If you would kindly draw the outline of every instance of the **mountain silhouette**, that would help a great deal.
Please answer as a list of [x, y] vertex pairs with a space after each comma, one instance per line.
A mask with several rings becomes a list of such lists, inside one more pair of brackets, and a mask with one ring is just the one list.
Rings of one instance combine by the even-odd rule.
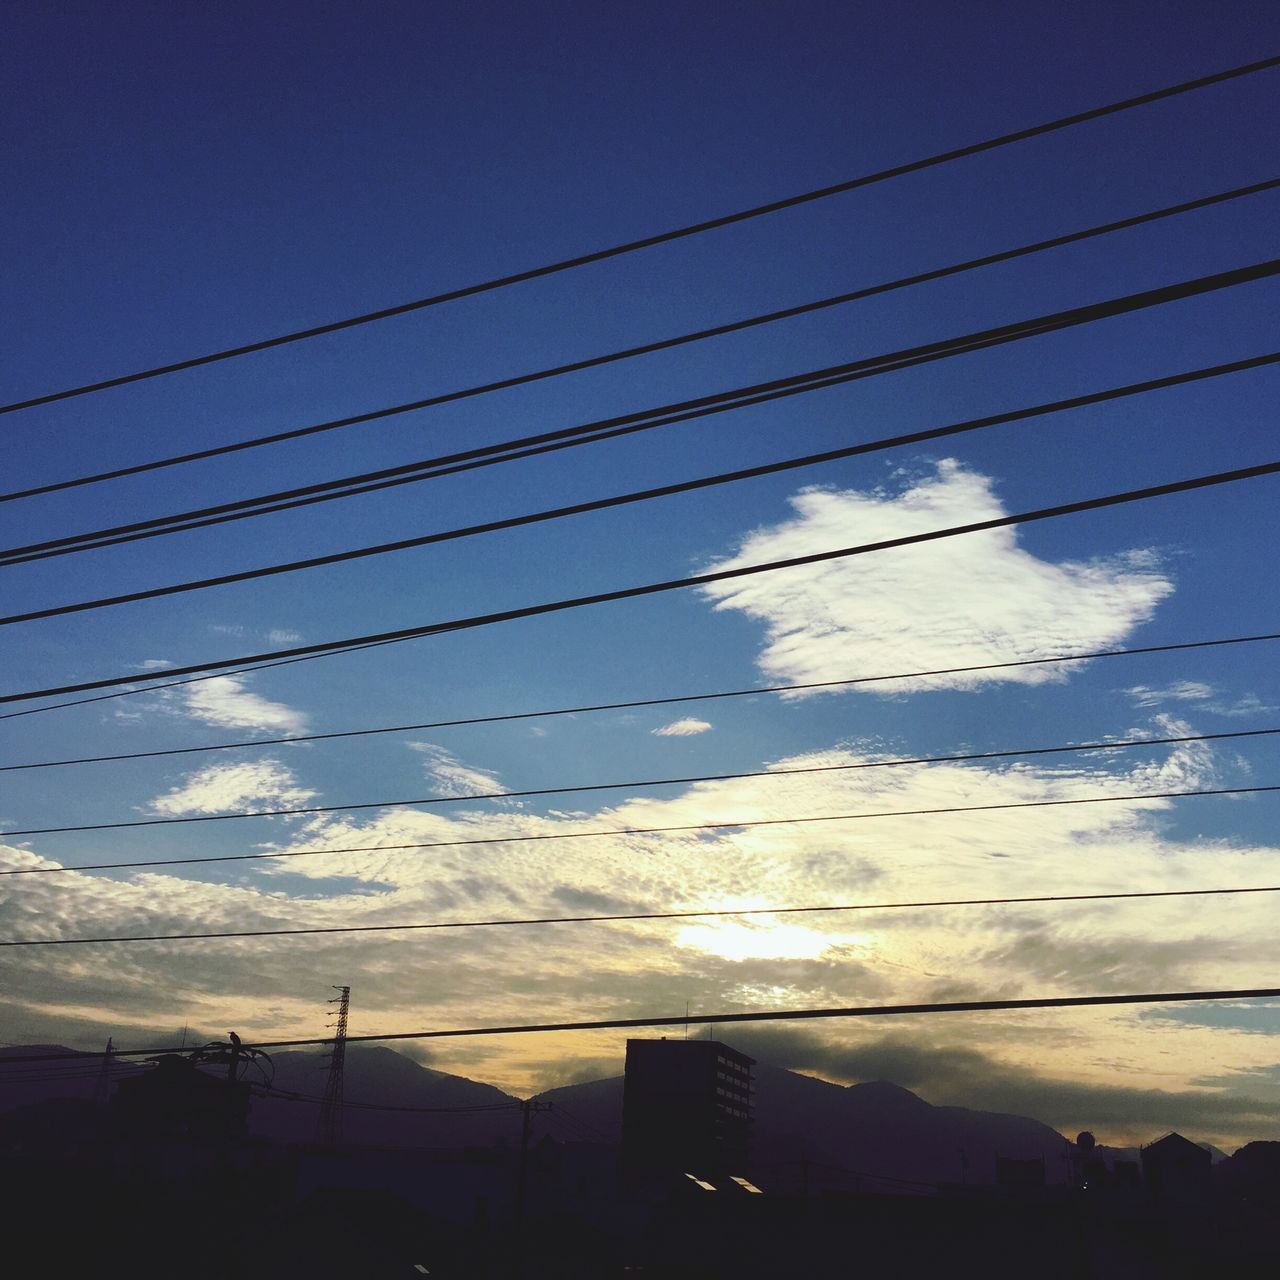
[[[993, 1183], [996, 1157], [1044, 1161], [1047, 1182], [1065, 1182], [1068, 1171], [1065, 1136], [1037, 1120], [1014, 1115], [932, 1105], [909, 1090], [885, 1080], [842, 1086], [765, 1064], [757, 1064], [754, 1075], [753, 1168], [775, 1186], [791, 1186], [807, 1179], [810, 1185], [844, 1186], [863, 1185], [872, 1190], [912, 1189], [911, 1183]], [[537, 1098], [616, 1142], [621, 1126], [623, 1079], [619, 1077], [549, 1090]]]
[[[885, 1080], [843, 1086], [762, 1063], [755, 1068], [752, 1169], [760, 1179], [780, 1189], [801, 1186], [910, 1192], [941, 1183], [991, 1185], [997, 1158], [1043, 1161], [1047, 1183], [1064, 1183], [1070, 1171], [1065, 1137], [1036, 1118], [929, 1103], [909, 1090]], [[344, 1080], [343, 1139], [353, 1145], [434, 1148], [519, 1146], [521, 1127], [519, 1099], [491, 1085], [427, 1067], [388, 1047], [353, 1045], [347, 1049]], [[100, 1058], [87, 1054], [78, 1062], [4, 1069], [4, 1058], [34, 1052], [73, 1052], [57, 1046], [0, 1047], [0, 1112], [28, 1111], [28, 1118], [69, 1123], [88, 1107], [94, 1095]], [[329, 1058], [322, 1052], [287, 1051], [273, 1055], [275, 1075], [271, 1093], [253, 1098], [248, 1127], [252, 1136], [276, 1142], [305, 1143], [316, 1139]], [[534, 1141], [549, 1136], [563, 1142], [618, 1144], [621, 1132], [623, 1080], [621, 1076], [550, 1089], [535, 1098], [545, 1108], [533, 1116]], [[140, 1065], [120, 1063], [116, 1069], [136, 1075]]]

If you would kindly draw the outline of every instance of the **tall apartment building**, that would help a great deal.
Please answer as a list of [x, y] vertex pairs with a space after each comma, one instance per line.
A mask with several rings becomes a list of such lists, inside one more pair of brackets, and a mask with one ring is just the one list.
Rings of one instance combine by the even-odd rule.
[[749, 1154], [752, 1117], [752, 1058], [720, 1042], [703, 1040], [631, 1039], [627, 1041], [624, 1101], [622, 1158], [626, 1169], [633, 1174], [690, 1173], [703, 1178], [745, 1174]]

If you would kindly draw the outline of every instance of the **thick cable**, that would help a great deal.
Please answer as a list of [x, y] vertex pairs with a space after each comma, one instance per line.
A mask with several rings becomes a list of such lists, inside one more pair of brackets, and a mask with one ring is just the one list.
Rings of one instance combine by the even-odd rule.
[[[1097, 1007], [1137, 1004], [1270, 1000], [1280, 998], [1280, 987], [1105, 995], [1064, 996], [772, 1010], [725, 1013], [702, 1013], [627, 1019], [599, 1019], [346, 1036], [346, 1043], [384, 1043], [413, 1040], [675, 1026], [701, 1026], [761, 1022], [986, 1012], [1008, 1012], [1037, 1009]], [[314, 1047], [333, 1043], [331, 1037], [255, 1042], [251, 1047], [262, 1050]], [[92, 1053], [26, 1054], [7, 1059], [15, 1063], [48, 1062], [104, 1055]], [[113, 1051], [113, 1057], [147, 1057], [182, 1052], [176, 1047]]]
[[472, 470], [703, 417], [982, 350], [1270, 278], [1280, 274], [1280, 258], [1238, 268], [871, 357], [566, 428], [258, 496], [7, 548], [0, 552], [0, 565], [11, 565], [205, 527]]
[[1273, 56], [1069, 115], [802, 193], [639, 239], [378, 310], [197, 356], [0, 405], [0, 413], [11, 413], [226, 360], [428, 308], [540, 278], [750, 220], [921, 171], [1266, 70], [1280, 65], [1280, 56]]
[[362, 424], [538, 382], [763, 326], [1014, 260], [1273, 190], [1280, 185], [1280, 179], [1271, 179], [940, 267], [849, 291], [840, 294], [588, 358], [371, 411], [87, 475], [0, 494], [0, 502], [16, 500], [134, 475]]
[[1180, 384], [1252, 369], [1280, 361], [1279, 351], [1241, 361], [1039, 405], [958, 423], [652, 488], [398, 540], [252, 569], [9, 615], [0, 617], [0, 627], [155, 599], [343, 563], [587, 514], [806, 468], [1012, 422], [1031, 420], [1067, 409], [1090, 405]]
[[[1096, 510], [1273, 475], [1280, 472], [1280, 460], [1252, 466], [961, 525], [812, 554], [663, 581], [391, 631], [167, 668], [164, 675], [178, 676], [217, 671], [257, 663], [445, 634], [629, 599], [634, 599], [783, 569], [828, 562], [849, 557]], [[161, 675], [143, 672], [1, 695], [0, 704], [127, 685], [144, 685]]]

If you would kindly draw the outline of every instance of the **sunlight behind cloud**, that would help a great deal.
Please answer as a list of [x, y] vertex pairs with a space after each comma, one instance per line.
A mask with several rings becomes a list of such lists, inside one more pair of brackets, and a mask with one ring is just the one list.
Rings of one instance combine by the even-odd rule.
[[795, 925], [775, 922], [749, 922], [724, 920], [713, 923], [686, 925], [675, 935], [675, 945], [733, 961], [758, 960], [815, 960], [838, 947], [861, 944], [862, 935], [842, 935], [838, 938]]

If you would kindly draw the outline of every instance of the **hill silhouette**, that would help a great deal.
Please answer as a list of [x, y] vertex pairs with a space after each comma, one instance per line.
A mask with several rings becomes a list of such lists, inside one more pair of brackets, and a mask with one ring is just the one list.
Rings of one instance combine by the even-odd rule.
[[[892, 1180], [933, 1184], [941, 1182], [992, 1183], [996, 1154], [1020, 1160], [1044, 1158], [1048, 1182], [1066, 1181], [1065, 1136], [1037, 1120], [1022, 1116], [932, 1105], [906, 1089], [885, 1080], [842, 1086], [762, 1063], [755, 1068], [753, 1162], [762, 1175], [767, 1170], [775, 1183], [808, 1179], [823, 1185], [850, 1185], [857, 1174], [867, 1185], [892, 1190]], [[549, 1090], [538, 1097], [616, 1142], [621, 1126], [623, 1080], [619, 1077]]]
[[[755, 1068], [753, 1168], [775, 1186], [805, 1185], [913, 1191], [921, 1184], [956, 1183], [991, 1184], [997, 1157], [1044, 1161], [1046, 1181], [1057, 1184], [1068, 1179], [1067, 1141], [1059, 1132], [1032, 1117], [930, 1104], [909, 1090], [884, 1080], [843, 1086], [762, 1063]], [[491, 1085], [430, 1068], [388, 1047], [352, 1045], [346, 1056], [344, 1140], [359, 1145], [430, 1148], [516, 1146], [520, 1137], [519, 1099]], [[253, 1098], [249, 1130], [256, 1137], [278, 1142], [307, 1143], [316, 1137], [328, 1055], [318, 1052], [291, 1051], [274, 1054], [275, 1078], [272, 1094]], [[617, 1144], [621, 1131], [623, 1080], [620, 1076], [550, 1089], [535, 1100], [552, 1108], [534, 1116], [534, 1133], [564, 1141]], [[93, 1096], [99, 1059], [91, 1055], [48, 1072], [2, 1070], [3, 1058], [28, 1052], [73, 1052], [57, 1046], [0, 1047], [0, 1113], [35, 1107], [48, 1121], [63, 1111], [80, 1113]]]

